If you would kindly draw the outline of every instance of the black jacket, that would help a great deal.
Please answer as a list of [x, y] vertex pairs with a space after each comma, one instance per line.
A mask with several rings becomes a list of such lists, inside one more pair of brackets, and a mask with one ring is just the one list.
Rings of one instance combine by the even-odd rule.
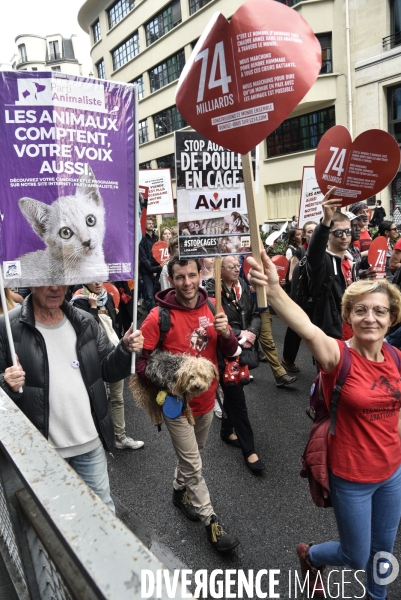
[[[9, 315], [16, 353], [26, 374], [26, 378], [22, 394], [12, 391], [4, 380], [4, 372], [12, 363], [6, 332], [4, 317], [0, 317], [0, 386], [47, 439], [49, 431], [49, 367], [45, 342], [39, 330], [35, 328], [35, 321], [32, 303], [32, 296], [28, 296], [21, 306], [10, 311]], [[61, 308], [72, 325], [77, 335], [77, 353], [82, 377], [90, 398], [92, 415], [97, 430], [104, 447], [109, 451], [113, 450], [114, 440], [113, 424], [108, 409], [108, 402], [103, 381], [116, 382], [128, 376], [130, 372], [131, 356], [123, 347], [121, 343], [114, 347], [91, 315], [73, 307], [64, 301]]]
[[151, 275], [154, 273], [161, 273], [161, 266], [157, 263], [153, 257], [152, 252], [152, 248], [154, 244], [158, 241], [158, 236], [154, 235], [151, 237], [146, 232], [139, 244], [139, 270], [141, 274], [147, 274]]
[[[318, 224], [314, 231], [307, 250], [307, 270], [309, 282], [309, 288], [315, 309], [310, 314], [312, 322], [320, 328], [329, 336], [340, 339], [342, 335], [341, 300], [346, 288], [346, 283], [342, 269], [342, 259], [338, 256], [327, 251], [330, 228], [322, 224]], [[352, 264], [352, 278], [355, 282], [360, 278], [357, 266]]]
[[[117, 313], [112, 295], [108, 293], [107, 296], [107, 300], [105, 306], [111, 319], [113, 328], [117, 335], [121, 337], [119, 329], [119, 325], [117, 321]], [[94, 308], [91, 308], [88, 300], [84, 298], [75, 298], [73, 304], [74, 307], [85, 311], [92, 315], [99, 325], [98, 307]]]
[[371, 221], [371, 225], [378, 227], [383, 221], [386, 216], [386, 213], [383, 207], [379, 206], [375, 207]]
[[[234, 292], [228, 289], [222, 284], [222, 307], [227, 316], [230, 325], [235, 335], [239, 338], [241, 334], [241, 330], [247, 330], [253, 333], [258, 337], [260, 333], [261, 325], [261, 320], [259, 312], [253, 299], [249, 287], [245, 281], [240, 276], [239, 280], [242, 291], [241, 297], [238, 303], [234, 302], [235, 299]], [[206, 283], [206, 289], [210, 297], [215, 297], [215, 279], [208, 279]], [[239, 310], [234, 305], [238, 304]]]

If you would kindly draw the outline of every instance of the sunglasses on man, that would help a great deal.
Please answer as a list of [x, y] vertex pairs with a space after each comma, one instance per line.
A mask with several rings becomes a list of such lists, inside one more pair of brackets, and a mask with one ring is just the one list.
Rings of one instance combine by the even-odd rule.
[[352, 230], [351, 228], [348, 228], [344, 229], [338, 229], [330, 232], [335, 236], [333, 237], [339, 238], [343, 237], [344, 233], [347, 236], [351, 236], [352, 232]]

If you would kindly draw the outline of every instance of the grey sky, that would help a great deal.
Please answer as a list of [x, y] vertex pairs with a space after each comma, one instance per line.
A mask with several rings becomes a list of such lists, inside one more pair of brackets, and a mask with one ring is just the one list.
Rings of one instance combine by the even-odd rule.
[[15, 37], [20, 34], [27, 34], [46, 35], [60, 33], [66, 37], [70, 37], [74, 33], [79, 36], [83, 67], [83, 74], [87, 75], [91, 69], [89, 38], [78, 25], [77, 16], [79, 9], [85, 0], [69, 0], [65, 3], [58, 0], [18, 0], [4, 3], [2, 17], [0, 21], [0, 63], [9, 63], [15, 49]]

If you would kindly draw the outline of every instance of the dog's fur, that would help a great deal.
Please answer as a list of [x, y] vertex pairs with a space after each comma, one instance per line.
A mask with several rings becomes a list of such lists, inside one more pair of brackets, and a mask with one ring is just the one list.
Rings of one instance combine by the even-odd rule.
[[149, 357], [145, 373], [147, 377], [155, 387], [151, 387], [141, 380], [136, 373], [132, 375], [130, 381], [130, 387], [137, 405], [145, 410], [149, 415], [153, 424], [157, 425], [161, 424], [161, 409], [155, 399], [160, 390], [166, 391], [170, 394], [186, 400], [185, 413], [190, 424], [195, 424], [189, 402], [193, 398], [199, 396], [210, 387], [214, 379], [218, 379], [218, 373], [213, 363], [202, 357], [195, 357], [188, 354], [177, 355], [170, 352], [155, 350]]

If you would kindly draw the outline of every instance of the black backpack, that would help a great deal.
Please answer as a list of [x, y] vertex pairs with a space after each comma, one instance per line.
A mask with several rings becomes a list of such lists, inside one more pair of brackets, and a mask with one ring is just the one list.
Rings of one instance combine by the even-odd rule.
[[398, 286], [400, 289], [401, 285], [401, 267], [398, 267], [393, 277], [392, 282], [393, 284]]
[[306, 313], [310, 305], [311, 295], [309, 289], [309, 280], [307, 270], [307, 256], [305, 255], [294, 268], [292, 279], [292, 298]]

